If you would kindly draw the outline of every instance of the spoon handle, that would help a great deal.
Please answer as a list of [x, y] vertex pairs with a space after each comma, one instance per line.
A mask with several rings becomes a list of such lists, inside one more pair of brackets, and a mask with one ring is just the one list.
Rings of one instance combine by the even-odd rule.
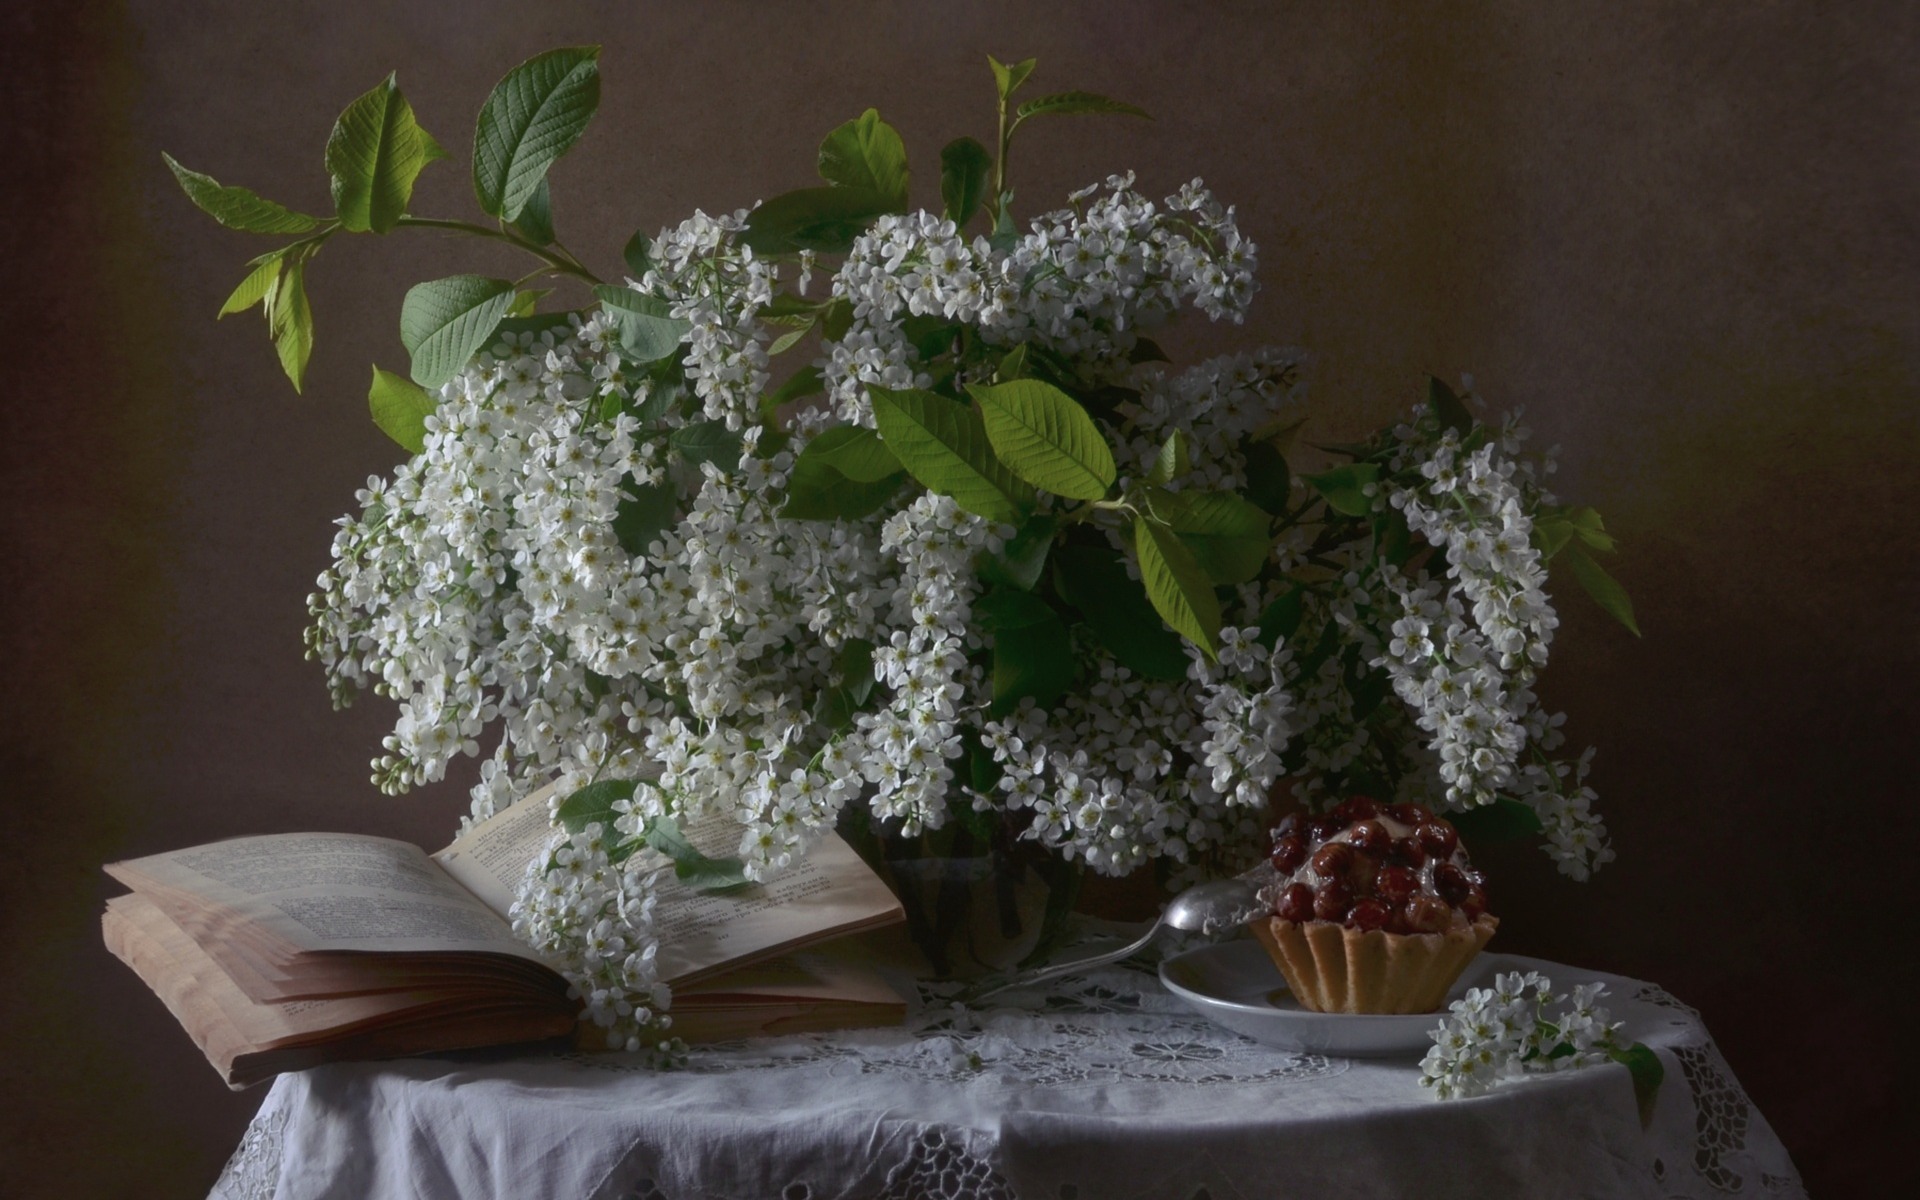
[[1089, 968], [1121, 960], [1145, 948], [1161, 929], [1163, 921], [1157, 921], [1146, 933], [1133, 942], [1113, 950], [1048, 966], [1014, 976], [982, 991], [972, 993], [969, 999], [979, 1000], [1017, 986], [1029, 986]]

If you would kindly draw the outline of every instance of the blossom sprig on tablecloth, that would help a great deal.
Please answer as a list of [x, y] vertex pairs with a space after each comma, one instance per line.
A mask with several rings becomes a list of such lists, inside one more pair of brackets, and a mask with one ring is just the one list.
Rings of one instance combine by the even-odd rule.
[[1657, 1057], [1642, 1043], [1625, 1044], [1620, 1034], [1624, 1026], [1597, 1002], [1607, 991], [1602, 983], [1579, 984], [1566, 993], [1556, 993], [1550, 980], [1536, 971], [1499, 973], [1492, 988], [1473, 988], [1450, 1005], [1447, 1017], [1432, 1032], [1434, 1044], [1421, 1060], [1419, 1084], [1441, 1100], [1459, 1100], [1485, 1094], [1498, 1085], [1533, 1073], [1566, 1071], [1609, 1061], [1628, 1066], [1644, 1113], [1649, 1110], [1664, 1073]]
[[[1561, 567], [1631, 627], [1631, 606], [1592, 556], [1613, 549], [1597, 514], [1557, 503], [1514, 421], [1487, 425], [1438, 379], [1409, 420], [1355, 445], [1306, 447], [1302, 352], [1267, 348], [1176, 368], [1147, 334], [1185, 312], [1240, 323], [1255, 292], [1256, 246], [1198, 179], [1157, 200], [1117, 174], [1022, 223], [1005, 172], [1011, 140], [1029, 121], [1085, 112], [1144, 113], [1087, 92], [1014, 100], [1034, 64], [994, 65], [1001, 133], [996, 152], [962, 137], [942, 150], [938, 207], [913, 206], [903, 139], [871, 109], [826, 135], [816, 186], [630, 239], [618, 282], [604, 282], [554, 238], [545, 171], [583, 129], [597, 97], [597, 52], [583, 47], [542, 55], [512, 72], [483, 111], [474, 178], [490, 226], [406, 214], [414, 177], [438, 152], [390, 80], [343, 116], [328, 162], [340, 215], [322, 222], [179, 169], [189, 196], [230, 226], [307, 235], [256, 261], [228, 309], [259, 303], [296, 386], [312, 339], [303, 272], [332, 235], [425, 226], [510, 243], [542, 264], [520, 281], [456, 275], [415, 286], [401, 309], [408, 376], [375, 370], [374, 417], [413, 457], [360, 492], [311, 601], [308, 643], [341, 704], [369, 688], [399, 707], [372, 774], [391, 793], [441, 779], [454, 757], [484, 754], [471, 820], [557, 783], [554, 861], [529, 875], [521, 911], [527, 934], [560, 958], [594, 1015], [640, 1037], [659, 1008], [643, 967], [650, 937], [632, 864], [645, 845], [700, 880], [764, 880], [836, 826], [924, 840], [932, 853], [1021, 840], [1109, 875], [1155, 864], [1174, 882], [1237, 869], [1254, 855], [1276, 790], [1317, 808], [1357, 792], [1444, 805], [1469, 837], [1518, 822], [1576, 877], [1611, 858], [1582, 758], [1559, 759], [1560, 722], [1533, 693], [1558, 621], [1545, 585]], [[540, 277], [591, 288], [590, 305], [555, 311]], [[515, 128], [530, 94], [547, 97], [540, 138]], [[734, 845], [696, 852], [680, 831], [696, 824]], [[372, 128], [395, 139], [368, 156], [345, 153]], [[637, 913], [615, 957], [602, 926]]]

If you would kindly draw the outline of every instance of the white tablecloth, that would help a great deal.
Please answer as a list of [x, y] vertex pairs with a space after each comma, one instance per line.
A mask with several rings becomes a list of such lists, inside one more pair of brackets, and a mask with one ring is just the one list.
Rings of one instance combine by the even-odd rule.
[[906, 1028], [768, 1039], [697, 1049], [685, 1070], [651, 1071], [623, 1054], [484, 1052], [323, 1068], [278, 1078], [212, 1195], [213, 1200], [454, 1200], [649, 1200], [886, 1198], [890, 1200], [1328, 1197], [1804, 1197], [1787, 1152], [1742, 1090], [1694, 1011], [1655, 985], [1533, 960], [1514, 960], [1547, 973], [1560, 988], [1599, 978], [1628, 1038], [1653, 1045], [1667, 1071], [1650, 1128], [1642, 1128], [1627, 1070], [1611, 1064], [1511, 1083], [1477, 1100], [1437, 1103], [1417, 1086], [1414, 1063], [1350, 1060], [1271, 1050], [1193, 1015], [1140, 968], [1100, 969], [991, 1011], [956, 1010], [943, 986], [923, 984]]

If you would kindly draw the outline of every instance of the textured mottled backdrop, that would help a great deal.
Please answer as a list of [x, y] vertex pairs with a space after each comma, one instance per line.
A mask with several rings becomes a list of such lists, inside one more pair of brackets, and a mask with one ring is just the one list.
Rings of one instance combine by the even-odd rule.
[[403, 363], [395, 319], [405, 285], [491, 261], [434, 235], [339, 239], [309, 272], [319, 339], [305, 397], [290, 393], [255, 317], [211, 320], [255, 243], [193, 212], [162, 168], [159, 152], [314, 212], [329, 204], [319, 152], [336, 111], [395, 66], [423, 121], [456, 155], [424, 176], [418, 211], [473, 216], [464, 166], [474, 114], [492, 80], [537, 49], [604, 43], [602, 115], [554, 177], [559, 230], [589, 260], [611, 265], [628, 233], [804, 185], [820, 134], [871, 103], [905, 132], [925, 203], [940, 144], [991, 124], [985, 54], [1040, 57], [1039, 87], [1096, 89], [1145, 105], [1157, 122], [1073, 119], [1033, 128], [1015, 170], [1027, 210], [1129, 166], [1158, 193], [1202, 173], [1260, 243], [1265, 288], [1246, 330], [1183, 333], [1189, 352], [1260, 338], [1312, 348], [1312, 388], [1329, 437], [1377, 423], [1411, 400], [1423, 372], [1472, 372], [1491, 401], [1525, 404], [1542, 441], [1563, 444], [1562, 491], [1607, 513], [1646, 637], [1636, 642], [1570, 595], [1546, 690], [1601, 753], [1596, 776], [1621, 860], [1585, 887], [1561, 881], [1533, 850], [1493, 855], [1505, 947], [1657, 979], [1699, 1007], [1819, 1195], [1859, 1195], [1897, 1176], [1891, 1148], [1913, 1087], [1910, 1015], [1894, 1003], [1912, 917], [1916, 632], [1916, 375], [1920, 373], [1920, 38], [1907, 3], [1086, 4], [240, 3], [224, 0], [14, 3], [0, 17], [5, 243], [0, 664], [4, 666], [0, 1191], [8, 1195], [192, 1196], [207, 1187], [259, 1097], [226, 1093], [158, 1003], [97, 945], [102, 860], [248, 832], [338, 827], [440, 843], [465, 805], [458, 781], [391, 801], [368, 785], [365, 766], [390, 715], [379, 702], [333, 715], [318, 670], [300, 659], [305, 595], [355, 486], [398, 456], [365, 416], [368, 362]]

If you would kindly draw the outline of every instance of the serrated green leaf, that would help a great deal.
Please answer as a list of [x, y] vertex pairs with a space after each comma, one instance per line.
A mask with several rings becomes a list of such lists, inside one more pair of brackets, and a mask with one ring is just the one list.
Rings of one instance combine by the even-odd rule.
[[284, 262], [283, 251], [276, 251], [252, 260], [253, 270], [246, 276], [225, 301], [216, 319], [243, 311], [264, 300], [278, 278]]
[[931, 392], [915, 390], [896, 391], [875, 387], [868, 389], [877, 427], [887, 446], [916, 479], [928, 489], [953, 498], [962, 508], [992, 520], [1019, 523], [1023, 506], [1032, 502], [1032, 489], [1012, 474], [994, 455], [979, 412]]
[[865, 189], [832, 186], [797, 190], [776, 196], [752, 211], [740, 242], [758, 255], [767, 256], [810, 250], [831, 254], [843, 254], [851, 249], [854, 239], [880, 216], [900, 209], [889, 196]]
[[635, 281], [642, 279], [651, 267], [651, 240], [644, 232], [636, 231], [630, 238], [623, 248], [623, 260]]
[[489, 214], [513, 222], [532, 198], [555, 160], [577, 143], [597, 107], [601, 90], [597, 63], [599, 46], [560, 48], [533, 57], [510, 71], [496, 86], [484, 104], [478, 120], [473, 157], [473, 185], [481, 208]]
[[1266, 442], [1257, 442], [1247, 448], [1245, 456], [1247, 481], [1242, 491], [1248, 500], [1272, 515], [1279, 516], [1285, 513], [1291, 499], [1291, 473], [1286, 459], [1278, 449]]
[[999, 552], [985, 557], [981, 562], [980, 573], [989, 582], [1029, 591], [1035, 587], [1044, 571], [1058, 526], [1058, 519], [1049, 514], [1037, 513], [1028, 518]]
[[1081, 90], [1044, 96], [1025, 102], [1017, 108], [1009, 132], [1027, 119], [1040, 115], [1107, 114], [1129, 115], [1151, 120], [1151, 115], [1139, 107]]
[[986, 433], [998, 458], [1011, 472], [1028, 483], [1069, 499], [1103, 500], [1116, 478], [1117, 468], [1104, 436], [1083, 407], [1060, 389], [1039, 380], [1019, 379], [988, 386], [969, 385], [967, 391], [978, 401]]
[[534, 315], [538, 302], [546, 296], [552, 293], [553, 289], [545, 288], [543, 289], [523, 289], [516, 292], [507, 314], [508, 319], [529, 317]]
[[674, 353], [691, 329], [689, 322], [671, 315], [671, 306], [665, 301], [624, 286], [612, 285], [594, 285], [593, 292], [620, 322], [622, 356], [638, 363], [657, 362]]
[[530, 242], [543, 246], [553, 243], [556, 237], [552, 218], [549, 180], [543, 176], [535, 190], [512, 223], [514, 229]]
[[780, 511], [783, 517], [801, 520], [856, 520], [872, 514], [888, 503], [907, 477], [904, 471], [873, 482], [856, 482], [818, 460], [808, 460], [803, 456], [796, 460], [787, 484], [787, 501]]
[[1624, 588], [1595, 561], [1581, 545], [1568, 545], [1566, 559], [1583, 589], [1605, 610], [1638, 637], [1642, 636], [1635, 620], [1631, 602]]
[[743, 443], [741, 434], [728, 429], [725, 421], [707, 420], [675, 428], [669, 436], [669, 444], [691, 463], [715, 463], [730, 469], [737, 463]]
[[310, 359], [313, 341], [312, 317], [304, 285], [304, 261], [296, 259], [287, 264], [264, 298], [270, 333], [283, 369], [298, 394], [302, 390], [304, 373]]
[[1612, 553], [1618, 548], [1615, 539], [1606, 532], [1602, 518], [1598, 511], [1590, 507], [1582, 507], [1572, 512], [1568, 518], [1572, 532], [1589, 547], [1607, 553]]
[[821, 178], [839, 186], [874, 193], [886, 198], [896, 211], [904, 211], [908, 201], [909, 171], [904, 144], [897, 130], [881, 118], [875, 109], [869, 108], [860, 116], [839, 126], [828, 134], [820, 146], [817, 168]]
[[1527, 804], [1508, 798], [1499, 798], [1490, 804], [1448, 814], [1448, 818], [1463, 838], [1473, 843], [1497, 843], [1514, 841], [1540, 834], [1544, 827], [1535, 810]]
[[1428, 376], [1427, 405], [1443, 429], [1450, 429], [1464, 437], [1473, 428], [1473, 418], [1462, 401], [1449, 385], [1437, 377]]
[[799, 370], [778, 388], [764, 396], [760, 405], [760, 411], [763, 418], [772, 418], [778, 409], [796, 400], [825, 391], [824, 379], [818, 367], [809, 366]]
[[351, 231], [389, 232], [407, 210], [416, 179], [427, 164], [447, 156], [445, 151], [415, 120], [414, 113], [390, 74], [386, 80], [355, 100], [337, 119], [326, 145], [325, 165], [331, 179], [332, 196], [342, 227]]
[[1232, 492], [1168, 492], [1155, 488], [1146, 491], [1146, 500], [1153, 514], [1166, 522], [1177, 533], [1211, 581], [1218, 585], [1245, 583], [1258, 575], [1271, 553], [1271, 517], [1265, 511]]
[[589, 824], [599, 823], [610, 837], [614, 831], [613, 823], [618, 814], [613, 805], [618, 801], [631, 800], [637, 786], [632, 780], [605, 780], [588, 784], [568, 796], [557, 808], [555, 817], [569, 833], [583, 832]]
[[1544, 560], [1551, 562], [1574, 536], [1573, 524], [1559, 511], [1542, 511], [1533, 521], [1532, 543]]
[[1164, 485], [1187, 474], [1191, 469], [1187, 435], [1176, 429], [1168, 435], [1146, 477], [1148, 484]]
[[1257, 642], [1269, 650], [1281, 639], [1291, 640], [1296, 634], [1304, 618], [1305, 608], [1305, 592], [1300, 586], [1294, 586], [1263, 608], [1258, 624], [1259, 631]]
[[1166, 626], [1143, 592], [1141, 584], [1130, 578], [1119, 555], [1105, 546], [1063, 545], [1052, 550], [1054, 591], [1082, 614], [1098, 639], [1122, 665], [1143, 677], [1175, 682], [1186, 677], [1189, 662], [1179, 636]]
[[[1053, 609], [1031, 593], [1020, 591], [995, 591], [981, 597], [976, 609], [984, 614], [993, 640], [993, 698], [989, 711], [994, 716], [1012, 711], [1024, 697], [1033, 697], [1041, 710], [1052, 708], [1072, 682], [1077, 666], [1069, 633]], [[1007, 602], [996, 607], [994, 602], [1003, 597]]]
[[1625, 1049], [1612, 1051], [1611, 1057], [1629, 1070], [1643, 1129], [1650, 1128], [1659, 1091], [1664, 1080], [1664, 1067], [1655, 1052], [1647, 1044], [1637, 1042]]
[[1364, 517], [1371, 511], [1374, 498], [1366, 493], [1367, 488], [1378, 483], [1379, 467], [1371, 463], [1352, 463], [1321, 474], [1304, 476], [1304, 480], [1318, 492], [1335, 512], [1351, 517]]
[[769, 345], [767, 352], [770, 357], [779, 355], [795, 345], [811, 331], [811, 322], [798, 328], [793, 329], [783, 334]]
[[962, 137], [949, 143], [941, 152], [941, 191], [945, 215], [963, 230], [979, 210], [987, 189], [988, 174], [991, 167], [991, 155], [981, 143], [970, 137]]
[[850, 330], [854, 317], [851, 303], [842, 296], [830, 302], [823, 311], [821, 319], [822, 336], [826, 340], [832, 342], [842, 341]]
[[799, 458], [832, 467], [850, 480], [860, 483], [874, 483], [901, 473], [904, 468], [891, 449], [882, 441], [876, 430], [855, 426], [837, 426], [823, 431], [808, 443]]
[[409, 378], [375, 367], [368, 397], [371, 416], [375, 425], [410, 453], [419, 454], [425, 449], [426, 418], [434, 412], [436, 405], [432, 396]]
[[1210, 659], [1215, 657], [1221, 614], [1211, 582], [1187, 547], [1170, 527], [1145, 515], [1135, 521], [1134, 548], [1139, 561], [1145, 593], [1155, 609], [1170, 626], [1204, 651]]
[[401, 339], [412, 358], [410, 373], [415, 382], [428, 389], [437, 388], [463, 371], [476, 352], [485, 346], [513, 302], [514, 288], [512, 282], [473, 275], [459, 275], [414, 285], [404, 298], [401, 316]]
[[204, 212], [226, 227], [240, 231], [273, 234], [301, 233], [313, 229], [318, 223], [316, 218], [292, 210], [260, 196], [247, 188], [223, 186], [209, 176], [185, 168], [169, 155], [162, 153], [163, 160], [191, 201]]
[[631, 557], [643, 557], [649, 554], [649, 546], [677, 524], [678, 495], [670, 484], [638, 484], [629, 475], [622, 486], [623, 494], [617, 506], [612, 529], [618, 543]]
[[988, 61], [996, 82], [998, 96], [1003, 101], [1010, 97], [1022, 84], [1032, 72], [1037, 63], [1037, 58], [1030, 58], [1011, 65], [1004, 65], [989, 54]]
[[672, 819], [663, 816], [650, 819], [643, 834], [647, 845], [672, 861], [676, 878], [680, 882], [699, 891], [726, 891], [748, 884], [741, 861], [736, 858], [711, 858], [699, 851], [685, 836]]

